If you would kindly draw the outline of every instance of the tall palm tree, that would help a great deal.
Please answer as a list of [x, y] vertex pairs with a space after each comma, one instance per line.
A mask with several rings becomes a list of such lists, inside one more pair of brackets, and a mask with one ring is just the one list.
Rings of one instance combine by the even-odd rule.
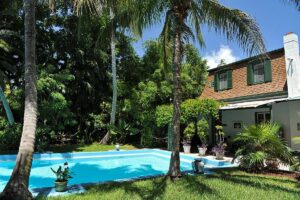
[[154, 0], [150, 1], [138, 0], [128, 0], [128, 4], [135, 7], [132, 14], [136, 20], [135, 24], [138, 26], [138, 30], [142, 30], [151, 26], [163, 22], [162, 17], [165, 17], [163, 28], [161, 35], [165, 48], [170, 47], [173, 49], [173, 105], [174, 112], [173, 117], [173, 126], [174, 134], [173, 143], [174, 148], [171, 155], [169, 174], [172, 178], [181, 176], [180, 169], [180, 159], [179, 155], [180, 143], [180, 119], [181, 113], [180, 109], [181, 101], [181, 65], [184, 52], [183, 44], [188, 42], [197, 38], [200, 45], [204, 46], [204, 40], [201, 31], [201, 25], [205, 24], [217, 32], [226, 36], [228, 40], [236, 40], [245, 51], [250, 54], [257, 53], [261, 53], [265, 52], [265, 47], [260, 30], [255, 21], [248, 15], [240, 10], [228, 8], [222, 5], [216, 0]]
[[[115, 48], [116, 44], [116, 35], [115, 16], [114, 9], [115, 5], [111, 5], [109, 9], [110, 11], [110, 22], [111, 20], [110, 29], [110, 33], [111, 53], [111, 59], [112, 79], [113, 93], [112, 104], [110, 120], [110, 125], [114, 126], [115, 124], [116, 118], [117, 98], [117, 78], [116, 59], [116, 52]], [[106, 135], [104, 136], [100, 142], [100, 143], [105, 144], [107, 144], [110, 138], [110, 131], [107, 131]], [[113, 0], [112, 3], [114, 3]]]
[[22, 135], [18, 153], [15, 166], [9, 181], [1, 195], [0, 199], [10, 200], [13, 199], [19, 200], [28, 199], [33, 199], [32, 195], [28, 189], [29, 179], [32, 162], [32, 157], [34, 150], [35, 137], [37, 117], [37, 100], [36, 77], [36, 54], [35, 50], [36, 44], [35, 19], [35, 0], [24, 0], [25, 26], [25, 103], [24, 118]]
[[[109, 29], [110, 36], [109, 34], [110, 39], [111, 53], [111, 61], [112, 83], [112, 87], [113, 91], [111, 111], [110, 121], [110, 125], [114, 127], [116, 119], [117, 99], [117, 77], [116, 54], [116, 24], [117, 22], [123, 26], [128, 26], [130, 22], [130, 16], [125, 13], [126, 11], [123, 7], [125, 0], [109, 0], [111, 1], [103, 0], [75, 0], [75, 13], [80, 14], [85, 10], [92, 14], [102, 15], [103, 7], [109, 9], [110, 21]], [[110, 135], [110, 131], [107, 131], [106, 135], [101, 139], [100, 143], [105, 144], [109, 143]]]

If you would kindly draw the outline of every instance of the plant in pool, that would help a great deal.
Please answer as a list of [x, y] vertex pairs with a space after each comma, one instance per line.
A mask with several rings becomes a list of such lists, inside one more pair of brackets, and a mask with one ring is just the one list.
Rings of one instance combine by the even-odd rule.
[[55, 189], [57, 192], [61, 192], [66, 191], [68, 182], [69, 179], [72, 178], [70, 174], [70, 170], [69, 169], [68, 164], [66, 161], [63, 166], [58, 166], [60, 167], [56, 170], [55, 171], [52, 167], [51, 169], [52, 171], [56, 176], [55, 185]]

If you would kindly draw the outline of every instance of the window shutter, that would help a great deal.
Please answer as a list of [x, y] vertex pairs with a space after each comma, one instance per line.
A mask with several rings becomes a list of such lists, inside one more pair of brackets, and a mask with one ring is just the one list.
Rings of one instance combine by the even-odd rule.
[[219, 77], [217, 72], [214, 76], [214, 87], [215, 91], [219, 91]]
[[228, 70], [227, 73], [227, 89], [231, 89], [232, 87], [232, 70]]
[[270, 60], [266, 60], [265, 62], [264, 60], [264, 76], [265, 82], [271, 82], [272, 80], [272, 69], [271, 62]]
[[254, 81], [253, 72], [253, 65], [249, 63], [247, 69], [247, 83], [248, 85], [252, 85]]

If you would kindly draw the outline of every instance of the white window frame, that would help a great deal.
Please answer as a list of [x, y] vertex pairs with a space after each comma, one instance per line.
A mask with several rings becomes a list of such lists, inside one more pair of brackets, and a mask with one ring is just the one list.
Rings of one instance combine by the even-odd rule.
[[[259, 64], [254, 64], [253, 67], [253, 82], [256, 83], [263, 83], [265, 80], [264, 64], [265, 63], [257, 63]], [[258, 71], [261, 70], [262, 70], [263, 73], [261, 74], [256, 74], [257, 70]]]
[[[224, 90], [228, 88], [228, 77], [227, 72], [222, 72], [224, 73], [220, 73], [219, 76], [219, 90]], [[221, 79], [225, 78], [224, 79], [224, 80]]]

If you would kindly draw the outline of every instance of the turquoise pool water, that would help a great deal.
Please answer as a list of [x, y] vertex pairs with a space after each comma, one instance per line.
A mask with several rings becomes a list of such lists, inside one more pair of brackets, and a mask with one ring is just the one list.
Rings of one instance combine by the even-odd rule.
[[[70, 185], [77, 184], [92, 183], [96, 183], [110, 181], [118, 181], [166, 174], [169, 168], [170, 152], [159, 150], [152, 150], [136, 150], [115, 152], [79, 153], [53, 154], [35, 154], [30, 177], [30, 189], [39, 188], [52, 187], [55, 179], [55, 176], [50, 169], [50, 167], [56, 169], [65, 162], [68, 162], [73, 177], [69, 182]], [[15, 156], [2, 155], [0, 158], [0, 191], [2, 191], [10, 176], [14, 165]], [[192, 163], [194, 157], [185, 155], [181, 155], [181, 171], [188, 171], [192, 170]], [[228, 165], [228, 163], [205, 159], [205, 163], [207, 166], [220, 167]]]

